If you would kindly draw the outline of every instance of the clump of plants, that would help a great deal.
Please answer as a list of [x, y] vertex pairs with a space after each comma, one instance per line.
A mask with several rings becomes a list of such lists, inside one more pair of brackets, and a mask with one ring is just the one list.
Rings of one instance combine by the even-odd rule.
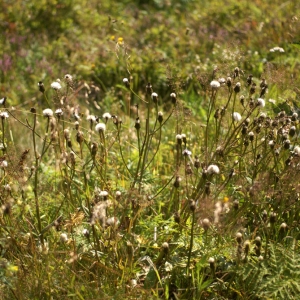
[[269, 84], [270, 79], [265, 72], [259, 79], [235, 66], [227, 74], [216, 68], [211, 71], [211, 80], [202, 87], [205, 95], [201, 103], [203, 115], [199, 117], [187, 107], [182, 87], [176, 84], [177, 78], [169, 77], [169, 94], [161, 95], [156, 92], [155, 82], [147, 83], [141, 91], [134, 90], [133, 75], [121, 77], [117, 86], [121, 106], [113, 102], [110, 109], [105, 111], [90, 101], [88, 95], [98, 89], [87, 82], [79, 82], [70, 73], [46, 87], [41, 80], [38, 84], [43, 107], [34, 106], [19, 110], [10, 105], [10, 100], [4, 97], [0, 100], [1, 108], [1, 197], [0, 235], [2, 297], [41, 299], [77, 297], [81, 299], [119, 297], [154, 297], [168, 299], [256, 299], [296, 297], [299, 290], [297, 267], [299, 263], [299, 186], [297, 178], [300, 153], [298, 112], [290, 100], [281, 108], [277, 105], [281, 89]]

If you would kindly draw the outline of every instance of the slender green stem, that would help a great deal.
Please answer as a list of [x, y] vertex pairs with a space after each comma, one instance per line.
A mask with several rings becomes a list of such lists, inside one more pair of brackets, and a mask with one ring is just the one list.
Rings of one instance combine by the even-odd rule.
[[38, 224], [38, 229], [40, 237], [41, 244], [44, 245], [44, 241], [42, 232], [42, 228], [40, 214], [39, 202], [38, 193], [38, 178], [39, 160], [39, 156], [37, 151], [36, 140], [36, 136], [35, 132], [36, 128], [36, 113], [34, 113], [34, 120], [32, 130], [33, 142], [35, 161], [34, 180], [34, 191], [35, 201], [36, 213]]
[[187, 268], [187, 274], [189, 274], [190, 264], [191, 255], [193, 246], [194, 235], [194, 231], [195, 215], [195, 211], [193, 211], [192, 214], [192, 222], [191, 226], [190, 241], [188, 257]]

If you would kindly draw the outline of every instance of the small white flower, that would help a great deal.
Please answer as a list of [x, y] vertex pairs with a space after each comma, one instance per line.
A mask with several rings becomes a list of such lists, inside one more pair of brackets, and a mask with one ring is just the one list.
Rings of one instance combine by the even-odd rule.
[[61, 242], [66, 243], [68, 241], [68, 237], [66, 233], [61, 233], [60, 238]]
[[9, 163], [5, 160], [4, 160], [0, 162], [0, 167], [4, 169], [5, 168], [7, 168], [8, 164]]
[[286, 51], [282, 48], [277, 46], [278, 47], [275, 47], [269, 50], [271, 52], [278, 52], [283, 53]]
[[55, 81], [56, 82], [51, 83], [51, 88], [55, 89], [53, 90], [57, 90], [61, 89], [61, 84], [59, 82]]
[[181, 134], [177, 134], [176, 136], [176, 140], [181, 140], [182, 139], [182, 135]]
[[215, 260], [213, 257], [210, 257], [208, 260], [209, 263], [212, 264], [216, 261]]
[[240, 114], [238, 112], [234, 112], [232, 116], [234, 121], [239, 122], [240, 122], [242, 118]]
[[267, 117], [266, 113], [261, 113], [260, 116], [260, 118], [265, 119]]
[[165, 271], [167, 272], [171, 272], [173, 268], [173, 265], [170, 263], [166, 261], [165, 264]]
[[43, 116], [48, 117], [52, 117], [53, 115], [53, 111], [49, 108], [45, 109], [43, 111]]
[[124, 84], [129, 83], [129, 82], [128, 78], [123, 78], [123, 82]]
[[102, 117], [104, 117], [102, 118], [107, 120], [112, 118], [110, 117], [112, 117], [110, 113], [106, 112], [107, 113], [104, 113]]
[[111, 218], [107, 218], [106, 223], [108, 226], [118, 226], [120, 222], [119, 222], [118, 218], [114, 217], [109, 217]]
[[206, 171], [207, 173], [207, 174], [211, 175], [214, 174], [219, 174], [220, 171], [218, 166], [216, 165], [209, 165]]
[[163, 116], [163, 112], [161, 111], [159, 111], [158, 114], [158, 116], [162, 117]]
[[154, 92], [151, 94], [152, 101], [153, 100], [157, 100], [158, 96], [158, 94]]
[[204, 230], [207, 231], [209, 229], [210, 225], [210, 220], [207, 218], [206, 218], [202, 220], [202, 225]]
[[192, 154], [192, 152], [190, 150], [186, 149], [184, 150], [183, 150], [182, 154], [185, 156], [191, 156]]
[[45, 242], [42, 244], [40, 243], [38, 246], [38, 250], [39, 252], [44, 254], [48, 254], [49, 249], [49, 245], [47, 241], [43, 241]]
[[9, 184], [5, 184], [7, 185], [4, 185], [4, 189], [7, 191], [11, 191], [11, 188]]
[[65, 77], [64, 77], [67, 82], [71, 82], [73, 78], [72, 77], [70, 74], [66, 74]]
[[226, 79], [224, 78], [219, 78], [218, 81], [220, 84], [222, 86], [226, 84]]
[[137, 280], [136, 279], [132, 279], [130, 282], [132, 288], [134, 288], [137, 284]]
[[3, 119], [5, 119], [9, 117], [9, 114], [5, 111], [0, 113], [0, 117]]
[[170, 96], [172, 98], [176, 98], [176, 94], [175, 93], [171, 93]]
[[93, 115], [88, 115], [87, 118], [87, 120], [92, 122], [93, 123], [97, 122], [96, 121], [96, 117]]
[[214, 80], [212, 81], [211, 81], [210, 85], [213, 90], [217, 90], [221, 85], [219, 81]]
[[300, 147], [299, 146], [295, 146], [293, 150], [294, 155], [300, 156]]
[[0, 99], [0, 105], [4, 104], [6, 100], [6, 97], [4, 97]]
[[258, 98], [257, 102], [257, 106], [260, 107], [265, 107], [265, 100], [261, 98]]
[[60, 109], [56, 109], [55, 112], [55, 113], [57, 117], [61, 117], [63, 114], [63, 110], [59, 108]]
[[99, 123], [95, 126], [95, 130], [98, 132], [104, 132], [106, 129], [106, 125], [103, 123]]
[[89, 236], [89, 232], [88, 229], [84, 229], [83, 228], [82, 233], [85, 237], [88, 237]]
[[106, 198], [108, 196], [108, 192], [106, 191], [101, 191], [99, 194], [100, 197]]

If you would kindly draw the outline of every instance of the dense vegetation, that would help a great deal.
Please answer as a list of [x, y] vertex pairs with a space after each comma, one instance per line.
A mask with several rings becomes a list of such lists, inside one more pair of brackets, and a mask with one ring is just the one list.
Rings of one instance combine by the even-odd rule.
[[294, 1], [179, 1], [64, 1], [52, 0], [6, 1], [0, 3], [0, 81], [0, 299], [299, 299], [300, 285], [300, 231], [299, 177], [300, 165], [299, 117], [300, 82], [299, 60], [300, 5]]

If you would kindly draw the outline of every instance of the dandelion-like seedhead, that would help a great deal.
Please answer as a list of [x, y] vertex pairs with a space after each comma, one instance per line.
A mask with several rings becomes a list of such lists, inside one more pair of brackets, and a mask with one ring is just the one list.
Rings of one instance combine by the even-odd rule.
[[89, 237], [90, 234], [88, 228], [87, 230], [86, 228], [82, 230], [82, 234], [86, 237]]
[[206, 171], [207, 174], [211, 175], [215, 174], [219, 174], [220, 171], [218, 166], [216, 165], [209, 165]]
[[3, 169], [7, 168], [8, 164], [9, 163], [5, 160], [2, 160], [0, 163], [0, 167]]
[[63, 114], [63, 110], [60, 108], [55, 110], [55, 114], [57, 117], [61, 117]]
[[64, 77], [65, 79], [68, 83], [72, 82], [73, 78], [70, 74], [66, 74]]
[[239, 82], [237, 82], [234, 88], [234, 92], [237, 93], [239, 93], [241, 89], [241, 83]]
[[112, 118], [111, 114], [107, 112], [102, 115], [103, 119], [105, 119], [107, 122], [107, 120]]
[[295, 146], [293, 150], [293, 154], [297, 156], [300, 156], [300, 147], [299, 146]]
[[158, 99], [158, 94], [154, 92], [151, 94], [151, 99], [156, 103]]
[[207, 218], [206, 218], [202, 220], [202, 226], [205, 231], [207, 231], [209, 229], [210, 225], [210, 220]]
[[54, 81], [56, 82], [51, 83], [51, 88], [55, 90], [60, 90], [62, 88], [60, 83], [58, 81]]
[[0, 112], [0, 118], [5, 119], [6, 119], [10, 116], [9, 115], [5, 110], [4, 112]]
[[262, 108], [265, 107], [265, 100], [261, 98], [258, 98], [257, 101], [257, 106]]
[[177, 134], [176, 137], [177, 143], [180, 144], [182, 143], [182, 135], [181, 134]]
[[66, 243], [68, 241], [68, 237], [66, 233], [61, 233], [60, 237], [60, 241], [64, 243]]
[[98, 123], [95, 127], [95, 131], [98, 132], [104, 132], [106, 129], [106, 125], [103, 123]]
[[88, 115], [87, 118], [87, 120], [93, 123], [97, 122], [96, 121], [96, 116], [92, 115]]
[[160, 123], [162, 123], [163, 119], [163, 112], [159, 111], [158, 113], [158, 117], [157, 118]]
[[185, 156], [191, 156], [192, 154], [192, 152], [190, 150], [186, 149], [184, 149], [182, 153], [184, 157]]
[[4, 97], [0, 99], [0, 105], [4, 105], [6, 101], [6, 97]]
[[277, 46], [275, 47], [270, 49], [269, 51], [272, 52], [278, 52], [283, 53], [286, 51], [282, 48]]
[[223, 86], [226, 84], [226, 79], [224, 78], [219, 78], [218, 81], [222, 87]]
[[240, 122], [242, 118], [240, 114], [238, 112], [234, 112], [232, 115], [234, 121], [236, 122]]
[[209, 264], [214, 264], [215, 260], [213, 257], [210, 257], [208, 260]]
[[166, 261], [165, 264], [165, 271], [167, 272], [171, 272], [173, 268], [173, 265], [170, 263]]
[[48, 118], [53, 116], [53, 113], [52, 109], [48, 108], [46, 109], [44, 109], [43, 112], [43, 116], [48, 117]]
[[211, 81], [210, 85], [213, 90], [217, 90], [221, 85], [219, 81], [215, 80]]

